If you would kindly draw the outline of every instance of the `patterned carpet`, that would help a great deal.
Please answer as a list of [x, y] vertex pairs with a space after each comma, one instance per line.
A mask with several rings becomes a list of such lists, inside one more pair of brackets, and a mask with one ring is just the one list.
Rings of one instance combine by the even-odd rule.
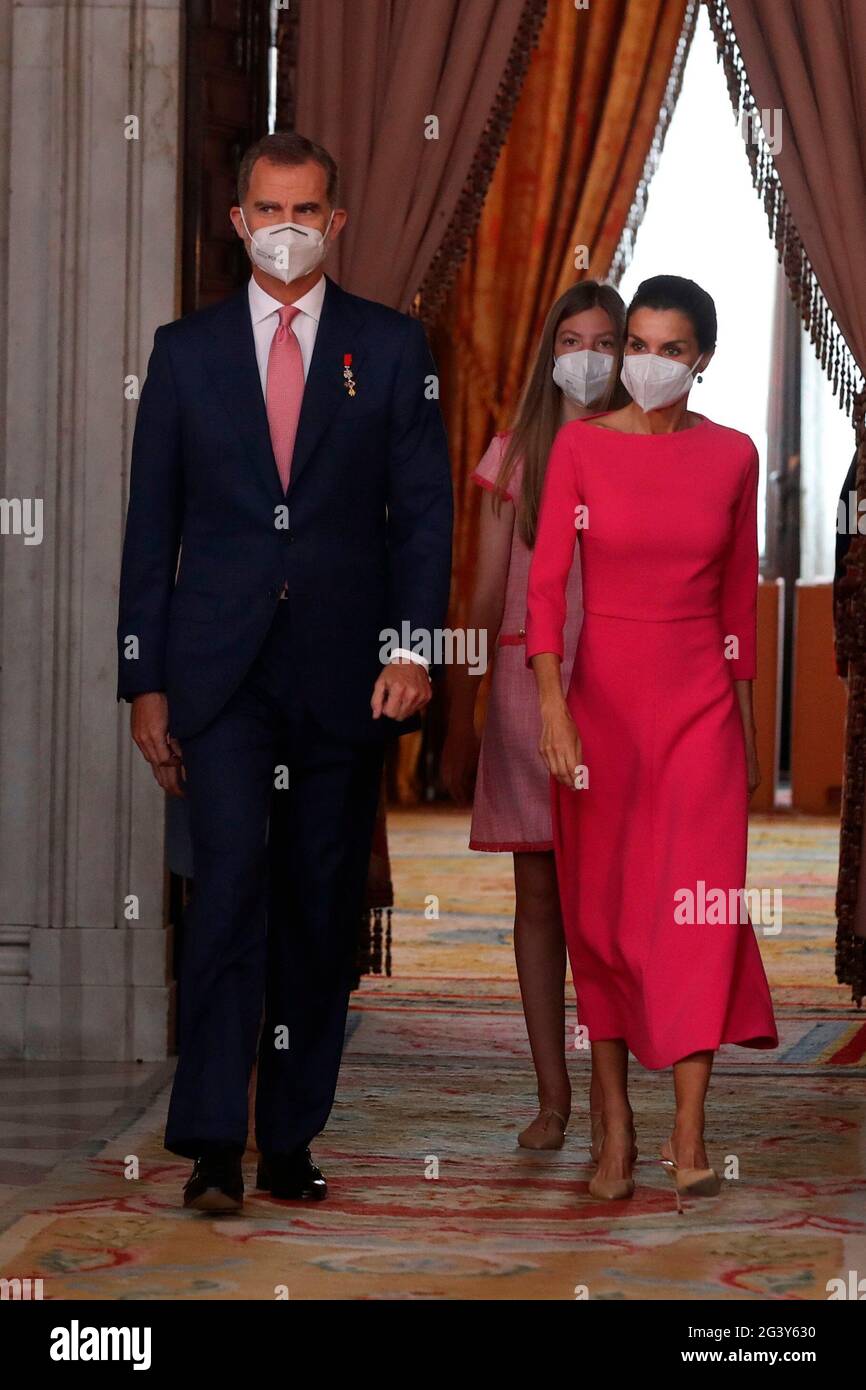
[[[587, 1196], [586, 1054], [569, 1049], [576, 1107], [563, 1151], [535, 1156], [516, 1149], [515, 1133], [533, 1112], [533, 1082], [511, 955], [510, 858], [466, 851], [468, 820], [463, 814], [427, 810], [393, 815], [391, 837], [399, 909], [394, 918], [393, 979], [367, 979], [355, 997], [337, 1107], [315, 1151], [331, 1182], [331, 1197], [323, 1205], [298, 1207], [250, 1191], [242, 1217], [215, 1220], [184, 1214], [177, 1204], [188, 1166], [162, 1151], [161, 1128], [167, 1103], [164, 1074], [153, 1068], [137, 1104], [131, 1091], [112, 1115], [92, 1116], [85, 1143], [67, 1148], [37, 1186], [11, 1181], [0, 1193], [0, 1273], [42, 1279], [45, 1298], [328, 1299], [615, 1299], [825, 1299], [827, 1280], [866, 1270], [866, 1022], [833, 979], [834, 824], [790, 815], [752, 821], [750, 884], [783, 889], [783, 931], [760, 938], [778, 1012], [782, 1043], [777, 1053], [728, 1048], [719, 1055], [712, 1092], [708, 1144], [712, 1160], [730, 1176], [718, 1198], [693, 1203], [678, 1217], [670, 1183], [655, 1159], [671, 1114], [669, 1075], [632, 1068], [640, 1152], [634, 1200], [604, 1205]], [[7, 1115], [42, 1064], [0, 1072], [0, 1115]], [[49, 1089], [37, 1113], [44, 1133], [57, 1121]], [[131, 1157], [138, 1159], [138, 1177], [123, 1176]]]

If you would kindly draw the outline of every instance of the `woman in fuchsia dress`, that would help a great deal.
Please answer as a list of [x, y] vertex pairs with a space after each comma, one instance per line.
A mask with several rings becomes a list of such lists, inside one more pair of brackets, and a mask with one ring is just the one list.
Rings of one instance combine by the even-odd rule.
[[[544, 472], [554, 436], [562, 422], [584, 417], [607, 406], [618, 382], [625, 315], [623, 302], [612, 287], [584, 280], [567, 291], [550, 310], [512, 432], [495, 435], [472, 477], [483, 490], [480, 529], [466, 627], [486, 630], [493, 670], [480, 753], [474, 726], [474, 708], [480, 681], [463, 667], [450, 671], [448, 735], [443, 754], [444, 783], [459, 802], [468, 799], [477, 762], [470, 847], [480, 851], [513, 854], [515, 885], [514, 946], [527, 1030], [537, 1078], [539, 1113], [517, 1138], [523, 1148], [560, 1148], [570, 1113], [571, 1093], [565, 1058], [565, 983], [566, 955], [554, 861], [548, 775], [538, 756], [541, 721], [535, 682], [524, 661], [526, 588]], [[567, 682], [580, 625], [580, 570], [575, 563], [567, 576], [568, 609], [562, 679]], [[590, 1111], [600, 1106], [600, 1093], [591, 1085]]]
[[[543, 727], [541, 746], [552, 780], [554, 840], [564, 922], [578, 1004], [603, 1092], [603, 1143], [592, 1195], [613, 1198], [631, 1196], [636, 1147], [626, 1083], [629, 1051], [648, 1069], [674, 1067], [676, 1118], [662, 1159], [681, 1191], [708, 1196], [720, 1190], [703, 1143], [704, 1105], [714, 1052], [723, 1043], [766, 1049], [778, 1045], [771, 1000], [756, 939], [742, 897], [746, 864], [748, 798], [758, 779], [751, 695], [754, 674], [758, 561], [756, 528], [758, 456], [750, 438], [687, 410], [693, 375], [707, 366], [716, 342], [716, 317], [712, 299], [692, 282], [665, 275], [643, 283], [629, 309], [623, 375], [633, 403], [600, 419], [561, 428], [549, 461], [529, 582], [526, 655], [538, 678]], [[559, 680], [567, 580], [578, 538], [583, 578], [583, 625], [566, 698]], [[729, 909], [726, 921], [700, 907], [717, 890]]]

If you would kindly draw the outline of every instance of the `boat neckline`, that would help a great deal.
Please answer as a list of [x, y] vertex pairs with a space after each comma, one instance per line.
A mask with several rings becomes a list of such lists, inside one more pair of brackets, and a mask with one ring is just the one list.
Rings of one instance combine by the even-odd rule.
[[655, 440], [659, 439], [668, 440], [694, 433], [712, 423], [707, 416], [701, 414], [698, 423], [685, 429], [661, 433], [644, 433], [628, 432], [605, 427], [594, 422], [604, 416], [587, 417], [576, 421], [574, 423], [588, 425], [600, 432], [616, 438]]

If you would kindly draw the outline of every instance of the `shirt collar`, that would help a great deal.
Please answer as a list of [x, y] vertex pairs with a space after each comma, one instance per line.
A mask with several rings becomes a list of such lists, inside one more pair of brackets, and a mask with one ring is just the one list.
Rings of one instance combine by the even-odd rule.
[[[284, 305], [259, 286], [255, 278], [251, 274], [248, 286], [248, 293], [251, 316], [254, 325], [270, 315], [278, 312]], [[314, 286], [304, 295], [293, 303], [295, 307], [318, 323], [320, 318], [327, 284], [326, 277], [323, 273]]]

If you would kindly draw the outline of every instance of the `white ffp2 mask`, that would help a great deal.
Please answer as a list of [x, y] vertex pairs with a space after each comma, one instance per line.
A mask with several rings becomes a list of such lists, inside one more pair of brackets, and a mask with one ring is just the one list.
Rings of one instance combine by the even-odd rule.
[[251, 234], [241, 207], [241, 214], [244, 227], [250, 237], [248, 251], [251, 261], [266, 273], [288, 284], [308, 274], [322, 262], [328, 248], [326, 242], [333, 217], [333, 211], [323, 235], [317, 228], [290, 223], [263, 226]]
[[609, 385], [613, 363], [612, 356], [593, 350], [586, 349], [560, 355], [555, 360], [553, 371], [553, 381], [574, 404], [585, 407], [595, 404], [603, 398]]
[[671, 405], [689, 392], [693, 376], [699, 369], [700, 356], [693, 366], [654, 354], [641, 353], [626, 356], [623, 361], [621, 380], [638, 407], [645, 412]]

